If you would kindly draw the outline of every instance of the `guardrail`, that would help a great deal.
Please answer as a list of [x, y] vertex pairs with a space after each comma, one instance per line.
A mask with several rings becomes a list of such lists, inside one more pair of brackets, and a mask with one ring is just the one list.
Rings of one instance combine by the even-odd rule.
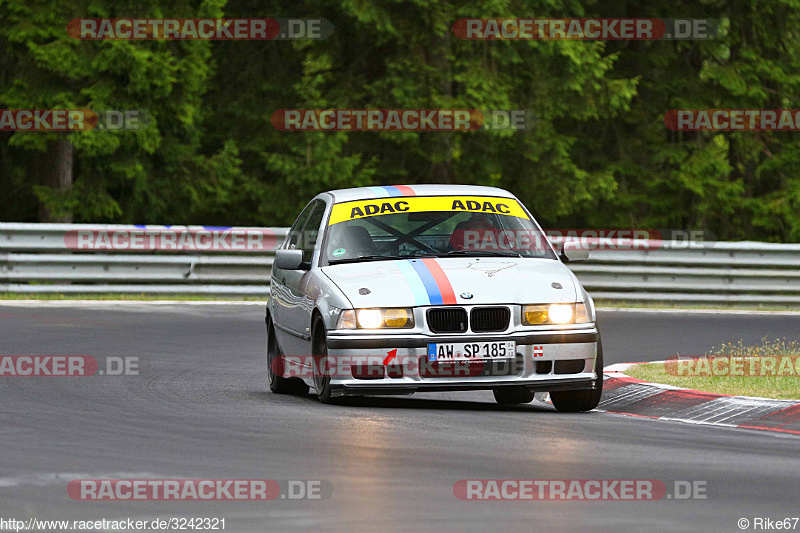
[[[206, 295], [246, 295], [267, 297], [274, 250], [287, 234], [287, 228], [228, 228], [193, 226], [145, 226], [0, 223], [0, 292], [41, 293], [172, 293]], [[593, 297], [611, 300], [706, 303], [800, 304], [800, 244], [776, 244], [752, 242], [717, 242], [691, 243], [671, 241], [650, 241], [651, 249], [593, 250], [588, 261], [569, 265]]]
[[268, 296], [271, 268], [275, 249], [285, 237], [288, 228], [230, 228], [195, 226], [134, 226], [124, 225], [0, 223], [0, 292], [37, 293], [122, 293]]
[[590, 262], [568, 264], [594, 298], [631, 301], [710, 303], [800, 304], [800, 245], [753, 242], [710, 242], [689, 244], [685, 243], [665, 242], [663, 247], [647, 250], [606, 250], [590, 252]]

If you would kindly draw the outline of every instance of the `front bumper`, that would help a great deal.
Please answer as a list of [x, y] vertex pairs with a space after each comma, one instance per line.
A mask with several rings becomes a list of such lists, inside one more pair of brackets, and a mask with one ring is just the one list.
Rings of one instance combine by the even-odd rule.
[[[370, 335], [351, 332], [330, 331], [327, 336], [328, 356], [334, 358], [344, 358], [382, 360], [393, 353], [384, 375], [380, 377], [347, 376], [340, 373], [331, 379], [332, 396], [391, 394], [411, 394], [415, 392], [438, 391], [487, 390], [505, 386], [522, 386], [533, 392], [594, 389], [596, 379], [595, 366], [599, 336], [597, 328], [587, 328], [557, 331], [515, 332], [500, 335], [494, 334], [441, 335], [407, 334]], [[469, 367], [477, 363], [468, 363], [440, 369], [432, 376], [426, 359], [429, 343], [457, 343], [503, 341], [516, 341], [516, 359], [497, 365], [486, 364], [483, 372], [471, 372]]]

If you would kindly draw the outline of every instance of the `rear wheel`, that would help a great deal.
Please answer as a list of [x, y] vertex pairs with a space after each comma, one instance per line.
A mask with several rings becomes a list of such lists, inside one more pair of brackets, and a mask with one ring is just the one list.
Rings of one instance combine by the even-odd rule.
[[595, 367], [596, 376], [595, 383], [595, 389], [589, 390], [567, 391], [555, 391], [550, 393], [550, 397], [553, 404], [559, 412], [579, 412], [588, 411], [596, 408], [600, 401], [602, 395], [603, 383], [603, 360], [602, 343], [598, 341], [597, 356]]
[[284, 367], [282, 354], [275, 335], [274, 327], [270, 319], [267, 324], [267, 363], [268, 381], [270, 389], [273, 393], [307, 395], [309, 387], [300, 378], [287, 378], [283, 377], [283, 371]]
[[330, 382], [331, 382], [329, 366], [327, 358], [328, 354], [326, 339], [326, 329], [322, 317], [317, 316], [312, 327], [312, 352], [314, 363], [314, 383], [319, 401], [323, 403], [332, 403]]
[[535, 393], [528, 390], [521, 386], [507, 386], [505, 387], [499, 387], [493, 390], [494, 397], [498, 404], [507, 405], [514, 405], [526, 403], [530, 403], [534, 399]]

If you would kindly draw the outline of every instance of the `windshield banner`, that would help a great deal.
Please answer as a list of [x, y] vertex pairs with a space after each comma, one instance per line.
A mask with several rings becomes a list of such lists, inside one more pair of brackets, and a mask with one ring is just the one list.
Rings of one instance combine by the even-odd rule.
[[414, 196], [412, 197], [400, 197], [354, 201], [335, 204], [332, 209], [329, 225], [333, 225], [338, 223], [372, 216], [406, 212], [461, 212], [488, 213], [511, 216], [525, 219], [529, 219], [528, 215], [517, 201], [511, 198], [476, 196]]

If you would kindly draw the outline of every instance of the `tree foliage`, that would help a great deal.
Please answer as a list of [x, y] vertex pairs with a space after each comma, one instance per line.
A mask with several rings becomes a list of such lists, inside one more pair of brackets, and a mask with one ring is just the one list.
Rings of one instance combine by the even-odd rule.
[[[392, 183], [467, 183], [500, 186], [516, 193], [546, 226], [573, 227], [707, 229], [722, 239], [800, 240], [800, 137], [794, 132], [671, 132], [662, 122], [666, 110], [682, 108], [778, 109], [800, 107], [800, 36], [794, 28], [800, 17], [799, 0], [704, 0], [695, 3], [573, 0], [479, 0], [468, 5], [450, 0], [326, 0], [286, 2], [199, 0], [191, 2], [91, 0], [87, 2], [0, 0], [0, 108], [138, 109], [148, 117], [146, 128], [123, 132], [74, 132], [67, 136], [74, 149], [74, 182], [65, 190], [52, 189], [37, 178], [37, 163], [60, 134], [32, 132], [0, 133], [0, 220], [36, 220], [38, 202], [56, 213], [70, 213], [75, 221], [178, 224], [287, 225], [311, 196], [324, 189]], [[450, 25], [461, 17], [712, 17], [722, 20], [718, 37], [706, 40], [664, 41], [468, 41], [455, 38]], [[323, 41], [77, 41], [66, 34], [66, 22], [77, 17], [194, 17], [323, 17], [334, 23], [334, 35]], [[535, 127], [523, 132], [281, 132], [269, 123], [274, 110], [292, 108], [526, 109], [536, 115]]]

